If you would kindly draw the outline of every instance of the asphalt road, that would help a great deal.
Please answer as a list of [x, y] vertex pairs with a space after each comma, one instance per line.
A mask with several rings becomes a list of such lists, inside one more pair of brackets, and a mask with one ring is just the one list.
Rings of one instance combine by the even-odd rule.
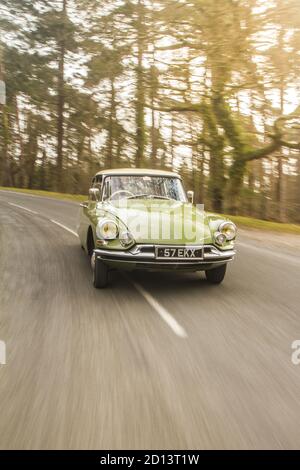
[[239, 255], [229, 267], [224, 283], [220, 286], [209, 286], [201, 274], [165, 274], [136, 273], [125, 277], [118, 272], [112, 273], [112, 282], [107, 290], [97, 290], [92, 287], [89, 262], [73, 233], [54, 223], [51, 219], [74, 231], [79, 207], [73, 203], [0, 191], [0, 339], [7, 343], [7, 364], [0, 367], [0, 449], [140, 448], [157, 449], [300, 448], [300, 367], [291, 362], [291, 343], [300, 337], [299, 247], [276, 241], [260, 240], [244, 234], [239, 237]]

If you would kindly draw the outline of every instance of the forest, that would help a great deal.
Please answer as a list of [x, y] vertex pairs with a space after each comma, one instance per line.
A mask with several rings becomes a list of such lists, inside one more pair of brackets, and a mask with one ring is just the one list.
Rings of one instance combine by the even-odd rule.
[[6, 102], [0, 105], [0, 186], [40, 189], [86, 195], [93, 175], [101, 169], [124, 167], [172, 169], [182, 175], [186, 189], [195, 190], [195, 202], [204, 203], [206, 208], [219, 213], [238, 214], [282, 222], [300, 223], [300, 0], [11, 0], [0, 0], [0, 79], [6, 86]]

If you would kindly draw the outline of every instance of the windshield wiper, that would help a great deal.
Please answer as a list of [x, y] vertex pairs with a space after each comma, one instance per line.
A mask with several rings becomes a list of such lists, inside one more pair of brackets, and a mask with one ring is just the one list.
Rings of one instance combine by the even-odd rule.
[[143, 198], [147, 198], [148, 196], [148, 194], [137, 194], [139, 195], [135, 195], [127, 197], [127, 199]]
[[171, 198], [166, 196], [158, 195], [140, 194], [136, 195], [135, 195], [127, 197], [127, 199], [141, 198], [152, 199], [159, 199], [170, 200], [174, 200]]
[[157, 199], [172, 200], [172, 198], [166, 196], [154, 195], [150, 195], [147, 197]]

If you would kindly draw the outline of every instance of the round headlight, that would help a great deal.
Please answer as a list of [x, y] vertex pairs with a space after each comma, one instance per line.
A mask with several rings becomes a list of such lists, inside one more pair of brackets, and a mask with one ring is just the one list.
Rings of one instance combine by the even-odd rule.
[[96, 231], [98, 237], [105, 240], [113, 240], [117, 238], [118, 236], [118, 227], [117, 225], [114, 221], [110, 220], [104, 220], [99, 223], [98, 223]]
[[226, 239], [229, 241], [233, 240], [236, 236], [237, 230], [235, 224], [234, 224], [231, 222], [223, 222], [220, 226], [218, 231], [225, 235]]
[[227, 240], [225, 235], [224, 234], [220, 232], [216, 232], [214, 236], [215, 240], [216, 243], [220, 246], [224, 245], [226, 241]]
[[133, 244], [134, 241], [133, 237], [129, 231], [125, 230], [126, 231], [121, 232], [119, 237], [121, 245], [124, 247], [127, 247]]

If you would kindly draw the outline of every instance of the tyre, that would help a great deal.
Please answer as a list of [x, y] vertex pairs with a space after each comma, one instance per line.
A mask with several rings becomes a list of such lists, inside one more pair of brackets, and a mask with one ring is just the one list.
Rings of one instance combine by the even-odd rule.
[[104, 264], [102, 260], [95, 258], [95, 256], [93, 253], [92, 257], [94, 257], [94, 260], [92, 264], [93, 265], [93, 284], [95, 288], [104, 288], [107, 286], [108, 282], [108, 267]]
[[225, 264], [221, 266], [210, 270], [205, 271], [207, 281], [213, 284], [220, 284], [223, 280], [225, 276], [226, 270], [227, 265]]

